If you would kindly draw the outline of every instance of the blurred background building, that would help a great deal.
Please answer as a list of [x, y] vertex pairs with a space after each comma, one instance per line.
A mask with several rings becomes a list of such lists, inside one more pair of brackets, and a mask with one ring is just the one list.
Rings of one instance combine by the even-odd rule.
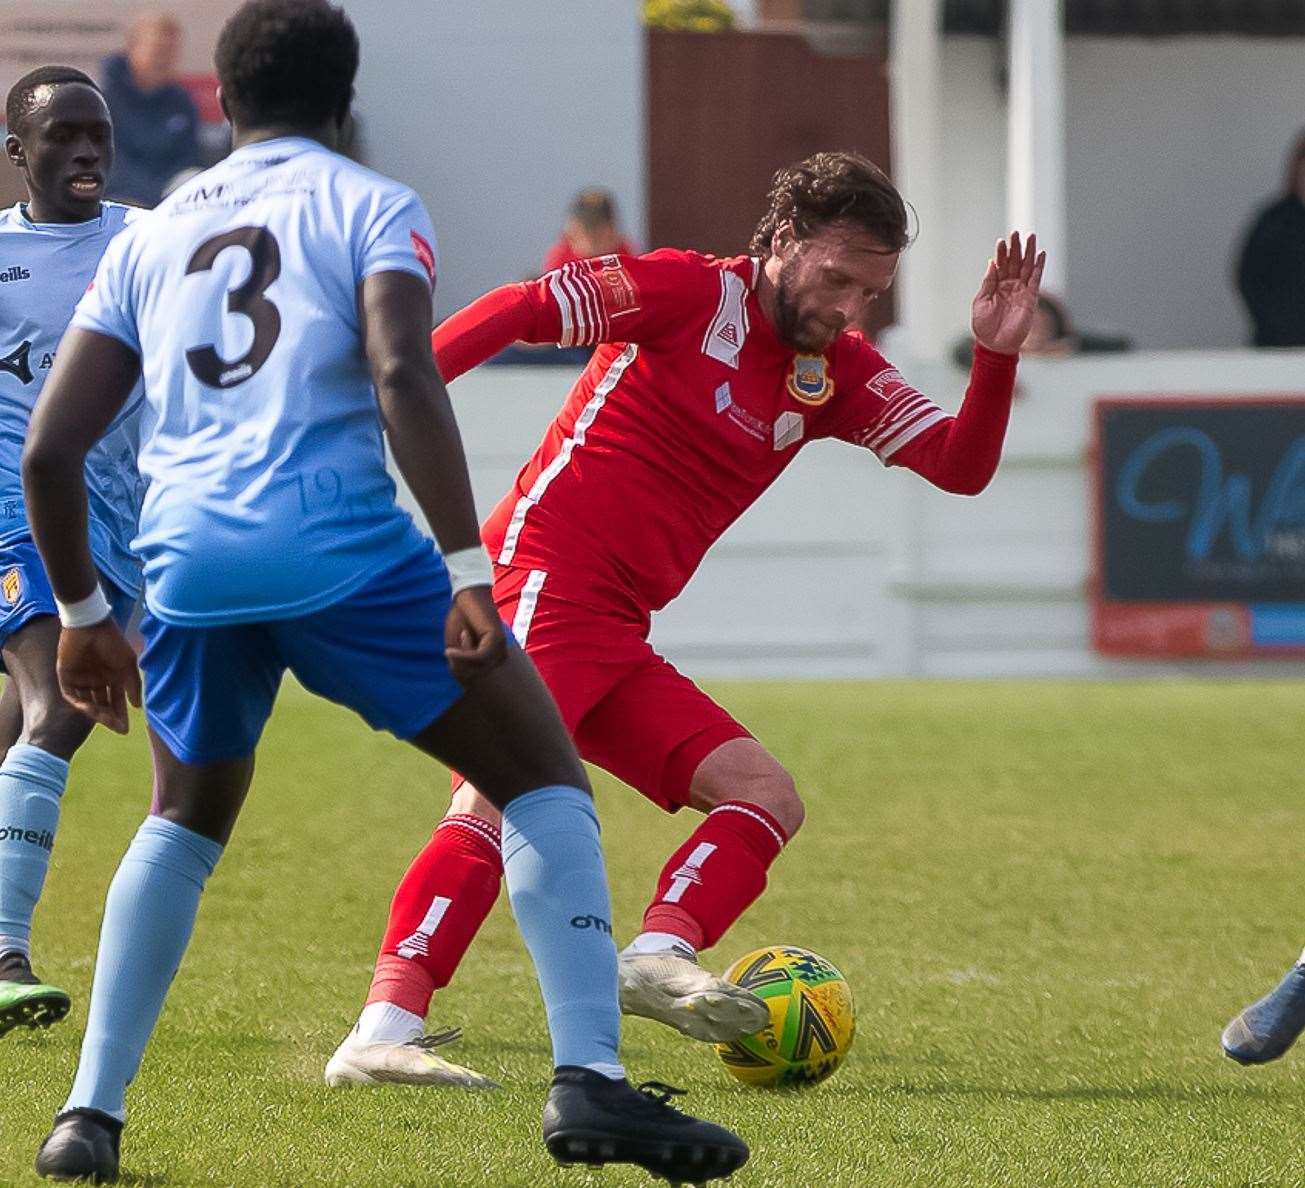
[[[854, 451], [815, 446], [719, 546], [682, 601], [659, 619], [657, 641], [695, 672], [910, 673], [1121, 672], [1100, 622], [1100, 527], [1109, 499], [1096, 466], [1101, 397], [1180, 402], [1195, 395], [1240, 399], [1305, 392], [1305, 351], [1251, 351], [1256, 302], [1292, 309], [1305, 260], [1305, 184], [1297, 188], [1296, 146], [1305, 121], [1305, 5], [1298, 0], [637, 0], [486, 0], [394, 7], [383, 0], [345, 0], [364, 44], [356, 105], [367, 163], [416, 187], [430, 207], [440, 236], [442, 316], [498, 283], [536, 273], [582, 191], [601, 188], [615, 199], [622, 232], [642, 249], [671, 244], [731, 255], [744, 249], [775, 168], [822, 148], [856, 148], [887, 165], [919, 215], [919, 238], [905, 256], [894, 303], [883, 303], [883, 348], [917, 385], [947, 405], [960, 400], [969, 303], [994, 240], [1015, 225], [1036, 230], [1051, 256], [1050, 287], [1072, 332], [1026, 363], [1007, 456], [995, 485], [977, 501], [948, 499], [905, 477], [881, 475]], [[565, 393], [561, 369], [499, 368], [465, 378], [456, 390], [483, 508], [499, 495]], [[63, 60], [97, 73], [143, 10], [125, 0], [0, 0], [0, 81], [5, 87], [33, 64]], [[1128, 621], [1132, 651], [1169, 665], [1212, 654], [1238, 659], [1290, 655], [1305, 642], [1305, 612], [1258, 619], [1235, 600], [1190, 611], [1186, 637], [1162, 613]], [[1273, 593], [1274, 607], [1305, 608], [1305, 473], [1229, 455], [1221, 481], [1247, 470], [1248, 524], [1301, 563]], [[234, 0], [180, 0], [168, 6], [182, 29], [176, 79], [195, 102], [206, 152], [221, 151], [222, 126], [213, 94], [211, 45]], [[1133, 353], [1088, 356], [1076, 349], [1090, 342], [1133, 345]], [[1270, 516], [1260, 503], [1275, 474], [1284, 494]], [[2, 198], [17, 197], [17, 175], [5, 171]]]
[[[971, 277], [1007, 223], [1013, 13], [1023, 0], [732, 0], [732, 27], [714, 34], [645, 27], [638, 0], [485, 0], [475, 5], [411, 5], [401, 16], [380, 0], [350, 0], [365, 48], [358, 107], [373, 164], [417, 186], [434, 210], [443, 241], [445, 308], [455, 307], [505, 277], [527, 274], [553, 240], [577, 191], [595, 185], [613, 192], [632, 240], [733, 252], [745, 243], [770, 175], [778, 164], [830, 145], [856, 147], [885, 162], [899, 161], [923, 140], [933, 155], [928, 193], [900, 179], [922, 216], [920, 246], [943, 263], [929, 286], [943, 341], [964, 329]], [[1127, 335], [1144, 348], [1232, 346], [1250, 342], [1251, 323], [1230, 276], [1255, 213], [1280, 193], [1286, 156], [1305, 122], [1305, 6], [1294, 0], [1024, 0], [1030, 12], [1065, 13], [1057, 60], [1038, 60], [1039, 97], [1060, 92], [1065, 237], [1053, 246], [1076, 323]], [[90, 9], [76, 0], [0, 0], [0, 84], [34, 64], [59, 58], [100, 75], [103, 59], [121, 49], [144, 7], [128, 0], [106, 0]], [[212, 89], [211, 46], [233, 0], [182, 0], [166, 6], [182, 27], [178, 81], [195, 99], [207, 144], [221, 134]], [[929, 25], [938, 32], [930, 51], [892, 71], [894, 24], [899, 34]], [[652, 0], [652, 13], [674, 11], [677, 0]], [[6, 173], [4, 198], [15, 195], [15, 178]], [[923, 105], [929, 125], [911, 133]]]

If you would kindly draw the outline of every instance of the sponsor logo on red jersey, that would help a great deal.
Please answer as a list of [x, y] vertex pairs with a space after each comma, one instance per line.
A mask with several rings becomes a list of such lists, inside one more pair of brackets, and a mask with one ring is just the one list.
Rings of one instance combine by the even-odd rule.
[[743, 279], [733, 272], [727, 269], [720, 272], [721, 295], [716, 313], [705, 334], [702, 346], [703, 353], [737, 370], [739, 366], [739, 356], [749, 329], [746, 301], [748, 289]]
[[793, 397], [806, 405], [820, 406], [833, 395], [834, 383], [828, 372], [828, 366], [824, 356], [796, 355], [791, 365], [787, 378], [787, 389]]
[[726, 410], [726, 416], [731, 422], [750, 436], [759, 441], [766, 442], [770, 437], [771, 427], [763, 420], [736, 403], [731, 403]]
[[609, 318], [615, 318], [638, 311], [640, 307], [638, 290], [629, 272], [622, 263], [619, 256], [607, 255], [591, 262], [591, 266], [599, 283], [604, 308]]
[[414, 250], [419, 260], [425, 269], [432, 284], [435, 282], [435, 258], [432, 246], [417, 230], [411, 230], [410, 235]]
[[804, 437], [804, 414], [789, 410], [781, 413], [774, 423], [773, 434], [773, 448], [776, 452], [797, 444]]

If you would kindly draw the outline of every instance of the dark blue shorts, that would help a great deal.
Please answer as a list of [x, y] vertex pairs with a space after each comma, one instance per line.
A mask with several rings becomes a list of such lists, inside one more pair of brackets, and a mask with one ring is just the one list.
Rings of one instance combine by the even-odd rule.
[[[57, 606], [42, 562], [31, 536], [25, 535], [0, 545], [0, 646], [33, 618], [44, 615], [57, 616]], [[136, 605], [136, 597], [123, 591], [104, 575], [100, 574], [101, 585], [110, 605], [114, 621], [125, 628]]]
[[374, 729], [387, 730], [402, 739], [412, 738], [447, 711], [463, 694], [444, 657], [444, 625], [451, 603], [450, 583], [443, 561], [432, 549], [401, 563], [334, 605], [300, 618], [207, 627], [171, 626], [147, 612], [141, 625], [146, 647], [141, 658], [147, 722], [179, 760], [199, 766], [251, 755], [269, 717], [283, 673], [288, 668], [307, 689], [358, 712]]

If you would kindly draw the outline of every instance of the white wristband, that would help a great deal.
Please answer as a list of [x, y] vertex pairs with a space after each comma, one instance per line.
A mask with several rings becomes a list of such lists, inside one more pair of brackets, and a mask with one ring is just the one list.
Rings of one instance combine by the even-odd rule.
[[493, 569], [489, 558], [483, 547], [474, 546], [446, 554], [444, 560], [450, 577], [452, 592], [455, 595], [465, 588], [476, 586], [493, 586]]
[[55, 600], [61, 625], [66, 628], [82, 628], [97, 624], [108, 618], [111, 613], [111, 607], [98, 582], [90, 595], [74, 603], [65, 603]]

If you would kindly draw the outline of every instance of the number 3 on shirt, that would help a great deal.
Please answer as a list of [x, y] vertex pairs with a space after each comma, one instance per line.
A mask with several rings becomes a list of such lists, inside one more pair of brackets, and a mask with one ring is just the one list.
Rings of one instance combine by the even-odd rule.
[[220, 253], [230, 247], [241, 247], [249, 254], [252, 264], [249, 276], [241, 285], [226, 292], [227, 312], [244, 315], [253, 323], [254, 335], [249, 350], [237, 360], [224, 361], [211, 343], [188, 349], [185, 357], [193, 374], [206, 386], [223, 389], [230, 388], [251, 378], [267, 360], [281, 332], [281, 317], [277, 306], [263, 294], [278, 277], [281, 269], [280, 249], [275, 237], [265, 227], [235, 228], [209, 239], [197, 248], [186, 266], [186, 275], [210, 270]]

